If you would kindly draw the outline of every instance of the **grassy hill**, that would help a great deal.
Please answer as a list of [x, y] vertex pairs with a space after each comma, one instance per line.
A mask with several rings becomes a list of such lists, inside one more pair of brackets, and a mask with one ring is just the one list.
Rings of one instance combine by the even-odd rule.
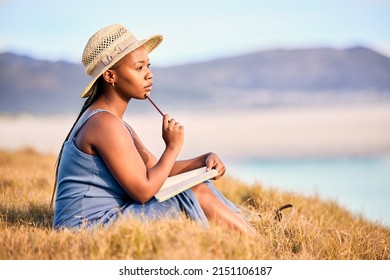
[[[377, 224], [370, 223], [353, 215], [333, 202], [320, 200], [316, 197], [305, 197], [283, 192], [260, 185], [247, 185], [232, 178], [225, 178], [215, 182], [216, 186], [231, 200], [261, 214], [262, 218], [252, 221], [259, 234], [255, 237], [238, 234], [217, 226], [205, 229], [186, 219], [178, 221], [164, 220], [143, 224], [134, 218], [119, 222], [107, 229], [101, 228], [90, 231], [73, 232], [69, 231], [57, 232], [51, 230], [53, 214], [49, 207], [53, 180], [55, 156], [39, 154], [31, 150], [26, 150], [15, 152], [0, 151], [0, 249], [0, 259], [158, 259], [239, 259], [243, 260], [262, 259], [332, 259], [336, 260], [355, 259], [375, 260], [390, 259], [390, 229]], [[296, 211], [290, 220], [286, 222], [274, 221], [273, 210], [285, 202], [294, 204]]]

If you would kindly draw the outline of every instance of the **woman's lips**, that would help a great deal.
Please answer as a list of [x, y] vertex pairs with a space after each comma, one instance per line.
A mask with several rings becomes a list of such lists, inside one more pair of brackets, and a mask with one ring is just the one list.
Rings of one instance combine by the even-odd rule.
[[147, 91], [151, 91], [152, 89], [152, 85], [154, 84], [151, 84], [143, 88]]

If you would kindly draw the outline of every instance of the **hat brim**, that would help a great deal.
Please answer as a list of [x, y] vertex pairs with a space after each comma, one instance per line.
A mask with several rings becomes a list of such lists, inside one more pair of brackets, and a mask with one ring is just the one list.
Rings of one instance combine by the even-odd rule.
[[160, 35], [155, 35], [153, 36], [152, 36], [147, 39], [137, 41], [130, 45], [113, 59], [110, 64], [109, 64], [104, 68], [96, 75], [93, 78], [88, 84], [82, 92], [80, 96], [81, 98], [85, 98], [90, 96], [94, 94], [96, 91], [96, 82], [102, 74], [118, 62], [118, 61], [131, 52], [142, 46], [145, 47], [146, 50], [148, 54], [154, 50], [162, 41], [164, 36]]

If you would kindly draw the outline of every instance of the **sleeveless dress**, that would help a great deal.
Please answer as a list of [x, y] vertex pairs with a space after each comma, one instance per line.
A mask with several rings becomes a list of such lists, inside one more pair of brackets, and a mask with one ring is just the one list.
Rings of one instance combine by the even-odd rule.
[[[208, 221], [195, 195], [191, 189], [185, 191], [163, 202], [158, 202], [154, 197], [145, 203], [140, 203], [131, 198], [115, 179], [110, 172], [102, 159], [98, 156], [87, 154], [78, 149], [75, 144], [75, 139], [80, 129], [89, 118], [98, 113], [104, 112], [111, 113], [105, 110], [97, 109], [80, 118], [71, 133], [69, 139], [65, 142], [59, 167], [56, 199], [55, 203], [53, 229], [70, 228], [74, 229], [102, 225], [109, 225], [118, 218], [127, 214], [144, 219], [159, 219], [164, 217], [181, 218], [183, 211], [187, 217], [207, 227]], [[235, 211], [239, 212], [235, 205], [223, 196], [210, 182], [205, 181], [209, 188], [214, 192], [217, 197]], [[124, 124], [131, 135], [131, 130]]]

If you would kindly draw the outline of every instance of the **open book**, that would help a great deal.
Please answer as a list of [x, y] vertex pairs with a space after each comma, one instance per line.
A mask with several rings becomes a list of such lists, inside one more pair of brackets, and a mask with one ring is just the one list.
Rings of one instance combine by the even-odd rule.
[[200, 168], [183, 173], [174, 176], [168, 177], [164, 184], [162, 186], [159, 191], [154, 197], [160, 202], [161, 202], [174, 196], [179, 193], [207, 180], [217, 176], [219, 171], [214, 170], [206, 171], [206, 167]]

